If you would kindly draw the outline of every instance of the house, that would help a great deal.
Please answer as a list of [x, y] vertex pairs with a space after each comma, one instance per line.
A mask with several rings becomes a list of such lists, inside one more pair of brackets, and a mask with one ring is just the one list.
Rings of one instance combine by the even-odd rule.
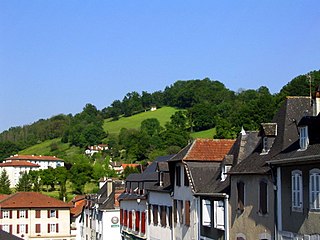
[[148, 231], [147, 239], [165, 239], [169, 240], [172, 239], [172, 225], [173, 227], [172, 209], [173, 203], [171, 194], [173, 189], [172, 183], [170, 178], [169, 165], [168, 161], [175, 155], [169, 155], [167, 156], [162, 156], [155, 159], [153, 165], [150, 167], [156, 167], [155, 171], [157, 174], [157, 182], [154, 184], [148, 186], [146, 190], [148, 191]]
[[104, 183], [97, 193], [98, 194], [89, 194], [85, 196], [86, 204], [83, 209], [82, 213], [82, 217], [80, 220], [80, 230], [81, 239], [95, 239], [99, 240], [114, 239], [121, 239], [120, 230], [120, 211], [119, 204], [116, 198], [120, 191], [123, 192], [123, 186], [122, 181], [115, 181], [111, 179], [106, 179]]
[[98, 145], [88, 146], [86, 150], [85, 149], [85, 154], [91, 156], [93, 156], [93, 154], [108, 150], [109, 150], [109, 148], [108, 144], [100, 144]]
[[140, 164], [126, 164], [118, 162], [110, 162], [109, 167], [114, 170], [115, 170], [118, 175], [122, 174], [123, 173], [125, 168], [129, 167], [138, 169], [138, 170], [141, 174], [142, 170], [142, 165]]
[[51, 168], [55, 168], [64, 166], [64, 160], [56, 157], [57, 156], [46, 156], [38, 155], [40, 156], [32, 155], [20, 155], [16, 154], [5, 159], [3, 162], [4, 163], [19, 161], [26, 161], [40, 166], [39, 169], [40, 170]]
[[236, 165], [229, 171], [230, 179], [230, 239], [235, 239], [239, 240], [252, 239], [270, 240], [275, 238], [276, 231], [275, 226], [275, 198], [276, 180], [268, 162], [298, 139], [297, 124], [303, 116], [312, 114], [312, 109], [310, 105], [310, 98], [306, 97], [287, 97], [277, 113], [275, 115], [271, 123], [262, 123], [259, 133], [259, 140], [257, 145], [251, 154]]
[[78, 195], [80, 196], [75, 196], [70, 202], [70, 203], [72, 206], [71, 211], [70, 209], [71, 219], [71, 234], [76, 236], [75, 240], [79, 240], [83, 239], [80, 237], [84, 234], [81, 234], [83, 229], [81, 227], [81, 221], [83, 209], [84, 207], [87, 203], [85, 197], [85, 195]]
[[[201, 229], [200, 228], [200, 221], [202, 221], [202, 226], [213, 226], [216, 231], [221, 231], [220, 235], [224, 236], [225, 226], [224, 208], [228, 205], [226, 195], [222, 194], [216, 194], [217, 199], [214, 202], [214, 206], [215, 220], [211, 222], [207, 222], [211, 216], [211, 212], [206, 205], [210, 202], [204, 198], [199, 197], [201, 196], [212, 195], [211, 183], [215, 174], [219, 172], [221, 162], [234, 144], [235, 140], [217, 139], [196, 139], [177, 154], [169, 160], [169, 167], [173, 184], [173, 191], [172, 195], [173, 201], [173, 216], [172, 239], [200, 239]], [[203, 235], [201, 239], [208, 239]]]
[[[305, 116], [295, 122], [298, 131], [294, 132], [296, 136], [292, 140], [291, 144], [272, 159], [269, 162], [273, 167], [277, 182], [276, 203], [277, 235], [278, 239], [319, 239], [320, 237], [320, 155], [320, 118], [319, 111], [315, 111], [315, 116]], [[317, 98], [315, 105], [319, 102]], [[320, 97], [319, 91], [317, 96]]]
[[39, 170], [40, 166], [37, 164], [32, 163], [27, 161], [21, 160], [17, 161], [7, 161], [9, 162], [0, 163], [0, 174], [2, 171], [6, 171], [8, 178], [10, 182], [10, 188], [14, 188], [19, 181], [21, 174], [26, 172], [27, 173], [32, 170], [32, 171]]
[[157, 183], [158, 179], [158, 175], [156, 171], [157, 163], [156, 159], [152, 164], [147, 167], [144, 172], [140, 173], [135, 173], [131, 174], [126, 178], [125, 183], [125, 191], [120, 195], [118, 199], [120, 203], [120, 228], [122, 239], [146, 239], [148, 235], [148, 227], [147, 223], [148, 211], [150, 211], [147, 201], [147, 196], [148, 192], [147, 189]]
[[0, 199], [1, 208], [0, 215], [0, 224], [3, 230], [21, 238], [33, 240], [46, 239], [59, 239], [74, 240], [75, 236], [71, 235], [70, 230], [70, 205], [54, 198], [35, 192], [19, 192]]

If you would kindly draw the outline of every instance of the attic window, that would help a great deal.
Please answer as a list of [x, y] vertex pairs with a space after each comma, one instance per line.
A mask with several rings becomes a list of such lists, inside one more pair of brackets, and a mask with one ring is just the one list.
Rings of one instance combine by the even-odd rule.
[[307, 149], [307, 148], [309, 144], [308, 131], [308, 127], [306, 126], [299, 128], [300, 136], [300, 150], [304, 150]]
[[262, 150], [261, 154], [268, 154], [269, 150], [270, 150], [270, 146], [269, 141], [267, 136], [264, 136], [262, 139]]

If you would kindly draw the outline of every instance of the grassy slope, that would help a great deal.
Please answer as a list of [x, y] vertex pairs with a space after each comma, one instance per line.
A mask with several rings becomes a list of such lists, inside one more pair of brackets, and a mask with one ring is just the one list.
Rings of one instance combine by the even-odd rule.
[[215, 128], [211, 128], [213, 129], [209, 129], [204, 131], [199, 132], [195, 132], [191, 133], [192, 138], [204, 138], [213, 139], [213, 135], [214, 137], [216, 130], [215, 132]]
[[105, 120], [104, 125], [103, 127], [105, 131], [112, 135], [117, 134], [120, 132], [121, 128], [134, 129], [139, 129], [142, 121], [149, 118], [157, 118], [163, 127], [166, 122], [170, 121], [170, 118], [178, 109], [170, 107], [162, 107], [153, 112], [149, 111], [141, 113], [128, 117], [123, 117], [116, 121]]

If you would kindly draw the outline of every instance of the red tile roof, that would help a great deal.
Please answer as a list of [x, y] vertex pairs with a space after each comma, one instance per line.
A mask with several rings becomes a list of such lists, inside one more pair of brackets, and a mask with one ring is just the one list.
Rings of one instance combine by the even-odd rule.
[[142, 166], [139, 164], [122, 164], [123, 169], [125, 169], [127, 167], [132, 167], [139, 168]]
[[0, 203], [2, 209], [7, 208], [70, 208], [73, 206], [70, 204], [62, 201], [45, 195], [37, 192], [17, 192], [1, 200]]
[[234, 144], [235, 140], [225, 139], [196, 139], [193, 143], [186, 155], [184, 156], [183, 160], [188, 161], [186, 160], [209, 161], [222, 161], [225, 156], [228, 152], [232, 146]]
[[50, 161], [63, 161], [63, 159], [58, 158], [54, 156], [46, 156], [38, 155], [40, 156], [30, 155], [14, 155], [12, 156], [11, 156], [5, 159], [6, 161], [9, 160], [33, 160]]
[[0, 201], [8, 197], [9, 195], [4, 194], [0, 194]]
[[87, 201], [88, 200], [86, 200], [84, 195], [80, 195], [82, 196], [77, 196], [72, 200], [70, 201], [73, 203], [73, 207], [71, 208], [70, 213], [75, 217], [79, 216], [80, 215], [82, 211], [84, 206], [86, 205]]
[[14, 161], [10, 162], [0, 163], [0, 167], [13, 167], [17, 166], [28, 167], [41, 167], [37, 164], [34, 164], [26, 161], [22, 161], [18, 160], [20, 161]]

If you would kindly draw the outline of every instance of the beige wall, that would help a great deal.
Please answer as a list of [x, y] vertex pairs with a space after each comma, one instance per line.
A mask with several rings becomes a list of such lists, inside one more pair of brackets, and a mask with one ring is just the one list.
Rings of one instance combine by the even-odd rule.
[[[230, 240], [235, 240], [238, 236], [242, 236], [246, 240], [274, 239], [274, 228], [275, 224], [274, 217], [274, 193], [273, 184], [270, 177], [266, 176], [258, 175], [232, 175], [231, 180], [231, 187], [230, 210]], [[267, 180], [268, 184], [268, 213], [264, 215], [259, 213], [259, 184], [262, 179]], [[244, 210], [242, 213], [237, 210], [237, 182], [241, 180], [245, 183], [245, 193]]]

